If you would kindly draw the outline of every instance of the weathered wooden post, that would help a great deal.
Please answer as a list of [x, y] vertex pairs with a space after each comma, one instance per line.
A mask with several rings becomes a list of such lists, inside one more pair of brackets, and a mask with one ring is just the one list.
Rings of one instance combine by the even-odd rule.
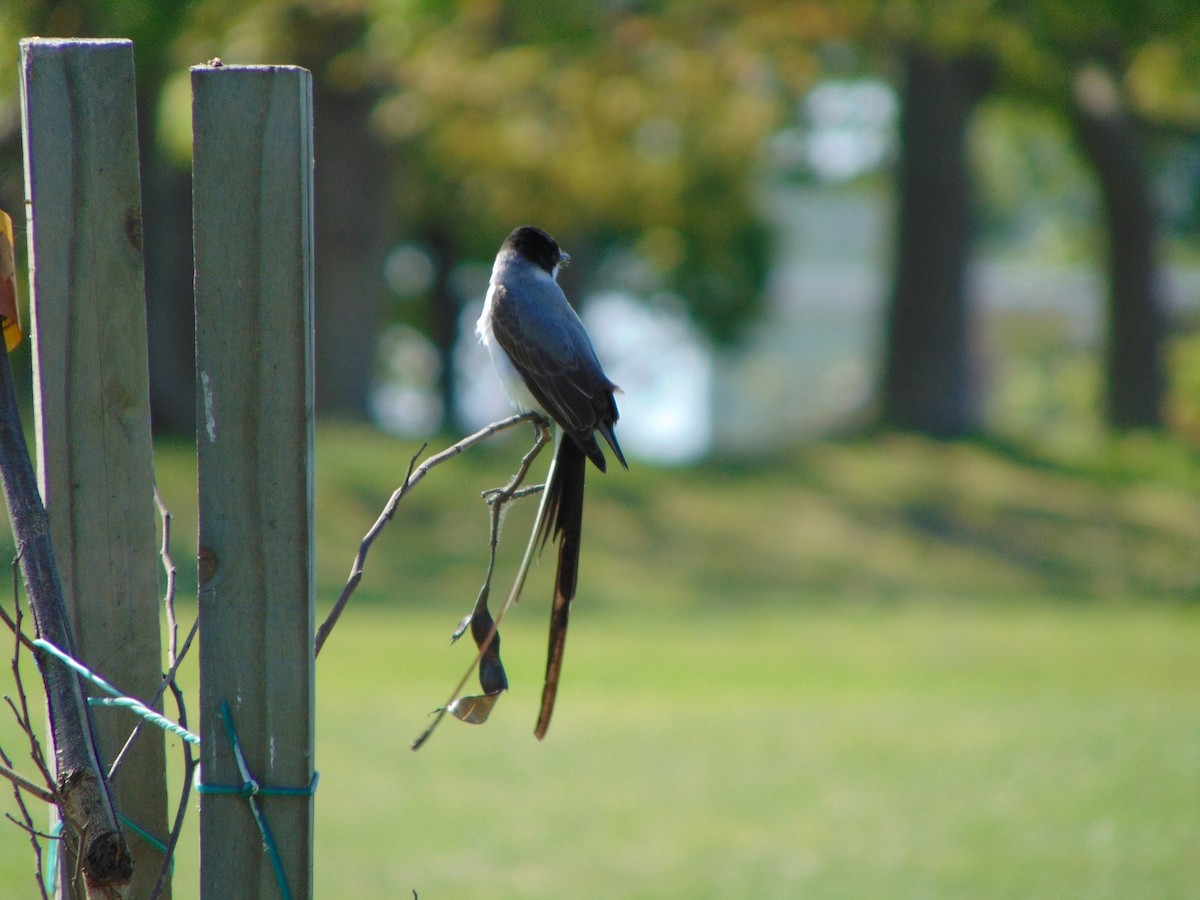
[[[141, 205], [132, 42], [121, 40], [94, 41], [31, 39], [22, 41], [27, 187], [34, 212], [30, 221], [35, 408], [40, 490], [47, 509], [62, 586], [72, 620], [77, 657], [128, 693], [148, 700], [158, 688], [162, 671], [141, 227]], [[130, 897], [147, 897], [162, 866], [162, 853], [138, 834], [138, 829], [165, 841], [167, 830], [164, 738], [159, 730], [145, 727], [130, 748], [112, 782], [119, 811], [136, 828], [123, 828], [135, 857]], [[111, 765], [136, 722], [125, 711], [109, 710], [95, 715], [102, 764]]]
[[[311, 75], [295, 67], [203, 67], [193, 68], [193, 198], [197, 323], [202, 776], [201, 801], [201, 897], [210, 899], [311, 896], [313, 740], [313, 561], [311, 545], [313, 464], [313, 253]], [[250, 808], [255, 803], [272, 836], [276, 855], [264, 850], [265, 835]], [[226, 793], [245, 784], [249, 775], [261, 789], [253, 799]], [[230, 723], [245, 756], [243, 772], [231, 747]]]

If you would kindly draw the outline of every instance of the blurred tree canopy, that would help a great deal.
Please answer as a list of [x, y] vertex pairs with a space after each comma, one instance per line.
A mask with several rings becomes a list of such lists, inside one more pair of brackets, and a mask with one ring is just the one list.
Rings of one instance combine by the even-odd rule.
[[[394, 225], [428, 253], [435, 268], [428, 304], [418, 322], [440, 348], [446, 408], [453, 409], [451, 362], [461, 303], [450, 274], [462, 259], [489, 261], [503, 235], [517, 224], [534, 222], [548, 229], [581, 261], [563, 276], [569, 288], [584, 284], [599, 267], [647, 292], [664, 289], [681, 297], [698, 327], [719, 341], [732, 341], [759, 310], [771, 252], [770, 237], [755, 206], [765, 138], [792, 114], [794, 99], [820, 73], [811, 47], [843, 30], [830, 7], [821, 4], [680, 2], [650, 4], [506, 2], [266, 2], [250, 7], [216, 0], [200, 4], [187, 42], [198, 47], [191, 55], [290, 60], [308, 66], [337, 92], [370, 92], [376, 101], [359, 127], [391, 152]], [[353, 37], [330, 51], [327, 35], [351, 20]], [[350, 218], [370, 222], [368, 210]]]
[[[138, 40], [140, 84], [158, 98], [165, 133], [186, 131], [186, 93], [178, 88], [188, 66], [218, 55], [227, 63], [295, 63], [312, 69], [318, 84], [317, 129], [346, 103], [358, 102], [362, 115], [337, 122], [358, 143], [381, 148], [375, 168], [386, 166], [395, 177], [382, 177], [362, 158], [355, 172], [377, 189], [361, 193], [361, 204], [342, 202], [335, 230], [384, 252], [381, 230], [398, 229], [429, 251], [438, 272], [422, 324], [434, 335], [448, 367], [458, 305], [448, 273], [463, 258], [488, 260], [509, 228], [526, 221], [540, 223], [594, 267], [606, 263], [643, 289], [671, 291], [683, 299], [698, 327], [719, 341], [732, 341], [759, 310], [772, 246], [755, 204], [765, 138], [793, 114], [795, 98], [820, 74], [812, 47], [846, 32], [832, 4], [772, 2], [563, 3], [550, 8], [539, 2], [405, 2], [398, 0], [266, 0], [256, 3], [202, 0], [184, 4], [164, 1], [114, 4], [24, 2], [6, 22], [6, 32], [75, 35], [118, 34]], [[578, 285], [592, 273], [579, 266], [566, 276]], [[318, 190], [331, 159], [318, 153]], [[359, 331], [371, 334], [371, 315], [355, 316]], [[344, 271], [323, 290], [334, 291], [351, 273]], [[348, 328], [344, 315], [320, 331]], [[325, 116], [320, 107], [320, 88], [330, 92]], [[390, 205], [390, 218], [366, 207]], [[323, 240], [318, 266], [331, 249]]]
[[[1200, 132], [1200, 92], [1195, 89], [1200, 32], [1192, 3], [1176, 0], [1148, 3], [1114, 0], [1086, 4], [1069, 1], [969, 3], [879, 1], [870, 18], [872, 25], [906, 47], [905, 111], [935, 108], [902, 135], [896, 277], [891, 298], [881, 403], [885, 418], [891, 423], [945, 436], [965, 435], [980, 425], [968, 328], [965, 264], [969, 243], [961, 239], [946, 244], [945, 229], [971, 230], [973, 193], [961, 165], [942, 159], [930, 141], [958, 135], [983, 91], [995, 89], [1032, 99], [1070, 122], [1079, 149], [1093, 170], [1101, 198], [1107, 239], [1104, 254], [1108, 285], [1108, 325], [1105, 357], [1108, 422], [1118, 428], [1162, 426], [1166, 380], [1162, 344], [1167, 325], [1160, 271], [1160, 214], [1145, 156], [1147, 134], [1167, 129]], [[938, 57], [944, 62], [935, 77], [921, 76]], [[992, 72], [984, 89], [976, 78], [982, 64]], [[961, 124], [950, 132], [929, 125], [951, 120]], [[931, 199], [939, 184], [952, 188]], [[975, 100], [956, 104], [952, 98], [968, 96]]]
[[[444, 393], [451, 400], [450, 360], [462, 301], [453, 273], [465, 259], [487, 264], [501, 237], [516, 224], [536, 221], [557, 235], [581, 263], [563, 276], [574, 291], [592, 279], [680, 297], [698, 327], [718, 341], [733, 341], [759, 312], [772, 246], [755, 196], [764, 186], [766, 140], [797, 118], [797, 100], [825, 74], [826, 47], [852, 47], [857, 66], [894, 75], [916, 60], [981, 61], [989, 66], [987, 89], [1025, 98], [1069, 122], [1098, 175], [1111, 227], [1138, 217], [1135, 228], [1110, 228], [1110, 380], [1128, 380], [1155, 368], [1162, 325], [1153, 280], [1156, 215], [1140, 160], [1143, 136], [1165, 130], [1194, 133], [1200, 126], [1200, 22], [1188, 0], [1129, 0], [960, 3], [952, 0], [680, 0], [544, 3], [527, 0], [128, 0], [122, 3], [10, 0], [0, 11], [0, 38], [11, 47], [22, 34], [131, 37], [137, 43], [139, 88], [143, 101], [146, 184], [171, 200], [147, 201], [148, 266], [151, 237], [184, 249], [169, 265], [180, 267], [190, 244], [186, 211], [187, 67], [218, 55], [227, 63], [291, 63], [314, 71], [317, 132], [319, 398], [324, 409], [365, 412], [374, 338], [383, 319], [406, 315], [426, 330], [442, 353]], [[153, 335], [180, 400], [179, 422], [191, 414], [188, 266], [180, 274], [148, 275]], [[384, 257], [397, 240], [410, 241], [427, 253], [434, 269], [421, 310], [391, 308], [382, 274]], [[969, 240], [946, 252], [932, 247], [900, 217], [897, 266], [932, 251], [932, 266], [962, 267]], [[0, 153], [16, 159], [15, 66], [0, 69]], [[919, 337], [915, 365], [963, 353], [964, 327]], [[11, 208], [20, 196], [19, 164], [0, 165], [0, 200]], [[941, 275], [952, 322], [967, 301], [957, 274]], [[892, 317], [922, 317], [924, 289], [918, 278], [911, 310], [894, 289]], [[933, 161], [922, 145], [936, 131], [917, 127], [901, 155]], [[970, 231], [970, 183], [959, 193], [925, 199], [965, 204], [958, 219]], [[1160, 384], [1128, 402], [1157, 408]], [[1117, 118], [1094, 116], [1096, 99], [1116, 102]], [[1097, 152], [1115, 143], [1125, 150], [1115, 161]], [[953, 113], [966, 121], [975, 101]], [[1154, 424], [1134, 413], [1126, 424]], [[973, 422], [969, 408], [956, 421]]]

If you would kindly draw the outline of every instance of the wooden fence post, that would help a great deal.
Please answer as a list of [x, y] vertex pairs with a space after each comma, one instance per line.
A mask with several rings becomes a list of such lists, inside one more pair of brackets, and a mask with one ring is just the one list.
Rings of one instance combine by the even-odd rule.
[[[312, 796], [305, 791], [313, 777], [313, 561], [311, 544], [313, 463], [312, 96], [310, 72], [294, 67], [197, 67], [193, 69], [193, 199], [197, 324], [202, 775], [201, 812], [201, 898], [311, 897]], [[220, 792], [245, 783], [232, 750], [222, 703], [226, 704], [250, 774], [263, 790], [252, 800]], [[250, 806], [257, 802], [279, 855], [273, 860]], [[277, 789], [295, 789], [292, 795], [273, 795]]]
[[[78, 657], [125, 692], [147, 700], [157, 691], [162, 675], [158, 570], [149, 405], [140, 189], [132, 42], [123, 40], [94, 41], [31, 39], [22, 42], [27, 184], [33, 212], [30, 223], [35, 409], [40, 490], [48, 511], [60, 578], [72, 619]], [[163, 841], [167, 833], [164, 737], [156, 728], [143, 728], [112, 781], [119, 811], [139, 828]], [[133, 829], [124, 828], [135, 863], [130, 896], [147, 897], [157, 878], [163, 855]], [[115, 708], [94, 715], [103, 765], [111, 765], [137, 720]]]

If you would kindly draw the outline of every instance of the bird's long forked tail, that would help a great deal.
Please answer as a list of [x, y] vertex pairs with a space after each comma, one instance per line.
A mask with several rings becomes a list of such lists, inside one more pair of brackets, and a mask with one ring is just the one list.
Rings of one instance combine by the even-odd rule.
[[559, 543], [559, 552], [550, 617], [548, 651], [544, 686], [535, 735], [540, 740], [545, 736], [553, 712], [562, 665], [571, 603], [576, 593], [581, 538], [583, 505], [587, 458], [573, 440], [563, 434], [559, 441], [539, 525], [541, 544], [553, 536]]

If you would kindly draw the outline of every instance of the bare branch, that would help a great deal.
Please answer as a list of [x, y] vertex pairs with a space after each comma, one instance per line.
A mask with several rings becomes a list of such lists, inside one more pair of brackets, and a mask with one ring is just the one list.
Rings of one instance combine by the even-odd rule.
[[[491, 677], [498, 685], [481, 684], [488, 693], [497, 693], [507, 687], [499, 657], [495, 649], [500, 621], [519, 593], [519, 588], [514, 588], [497, 616], [492, 620], [487, 607], [495, 564], [504, 505], [519, 496], [527, 496], [542, 487], [519, 490], [533, 462], [550, 440], [549, 425], [542, 419], [538, 419], [535, 445], [525, 454], [517, 471], [504, 487], [484, 492], [484, 498], [490, 507], [491, 523], [489, 546], [489, 562], [485, 578], [472, 613], [461, 622], [452, 639], [457, 639], [470, 624], [477, 643], [477, 653], [452, 692], [446, 704], [438, 709], [431, 723], [412, 744], [412, 750], [418, 750], [426, 742], [448, 712], [455, 712], [455, 706], [472, 672], [486, 660], [499, 672]], [[534, 525], [530, 547], [537, 536], [543, 509], [539, 508], [539, 513]], [[519, 577], [522, 584], [529, 560], [527, 552]], [[474, 628], [476, 617], [482, 617], [483, 628]], [[484, 721], [488, 707], [484, 715], [474, 721]]]
[[[181, 650], [177, 651], [177, 640], [178, 628], [174, 608], [176, 589], [176, 570], [170, 550], [171, 514], [162, 499], [156, 484], [154, 490], [154, 501], [162, 520], [163, 532], [160, 555], [167, 578], [164, 606], [168, 625], [168, 670], [147, 705], [156, 710], [166, 690], [173, 682], [178, 669], [186, 655], [197, 632], [199, 623], [198, 619], [194, 620]], [[112, 780], [140, 732], [145, 723], [143, 719], [138, 719], [125, 743], [109, 768], [108, 779]]]
[[46, 803], [55, 804], [55, 797], [50, 791], [34, 782], [12, 769], [7, 757], [0, 748], [0, 757], [6, 761], [0, 764], [0, 776], [10, 781], [14, 786], [27, 792]]
[[[40, 894], [43, 900], [49, 900], [44, 881], [43, 872], [43, 861], [41, 839], [52, 840], [52, 836], [43, 834], [36, 829], [33, 818], [20, 790], [14, 782], [13, 792], [15, 801], [21, 814], [21, 820], [17, 820], [12, 814], [5, 814], [8, 818], [26, 831], [29, 836], [35, 859], [35, 868], [34, 877]], [[6, 768], [11, 769], [11, 760], [0, 748], [0, 758]], [[54, 795], [47, 790], [50, 804], [54, 802]]]
[[[117, 815], [99, 758], [89, 709], [79, 677], [73, 672], [37, 656], [50, 714], [58, 775], [55, 780], [61, 797], [64, 822], [79, 822], [80, 831], [64, 830], [66, 853], [87, 869], [88, 888], [97, 887], [93, 894], [126, 895], [132, 871], [132, 857], [118, 823]], [[0, 475], [30, 606], [33, 611], [38, 634], [74, 657], [74, 642], [50, 535], [48, 518], [25, 440], [8, 354], [0, 351]]]
[[35, 837], [47, 840], [59, 840], [58, 836], [48, 833], [42, 831], [24, 821], [18, 819], [10, 813], [5, 813], [5, 817], [14, 824], [31, 835]]
[[0, 616], [14, 636], [11, 667], [20, 706], [9, 696], [3, 697], [30, 745], [30, 757], [43, 780], [44, 787], [14, 772], [10, 758], [0, 748], [0, 760], [3, 764], [4, 776], [13, 784], [13, 796], [22, 817], [20, 821], [8, 813], [8, 817], [28, 834], [34, 855], [35, 865], [34, 879], [43, 900], [48, 900], [43, 867], [42, 839], [53, 840], [57, 838], [42, 833], [36, 828], [33, 817], [25, 801], [22, 789], [54, 806], [65, 827], [75, 828], [73, 824], [68, 822], [63, 812], [63, 801], [47, 764], [29, 714], [28, 703], [20, 668], [20, 655], [22, 646], [32, 649], [32, 645], [23, 631], [23, 618], [19, 598], [19, 578], [18, 559], [12, 565], [13, 593], [15, 616], [11, 617], [0, 606]]
[[175, 615], [174, 603], [176, 591], [177, 572], [170, 549], [172, 515], [163, 500], [156, 482], [153, 493], [155, 506], [159, 513], [162, 524], [162, 539], [160, 549], [160, 556], [166, 576], [166, 590], [164, 598], [164, 604], [168, 626], [168, 666], [175, 666], [178, 634], [178, 627]]
[[377, 520], [363, 538], [352, 565], [349, 577], [337, 601], [325, 620], [318, 629], [315, 638], [315, 654], [319, 655], [324, 644], [361, 580], [367, 555], [374, 542], [388, 522], [394, 517], [398, 504], [423, 478], [431, 469], [495, 435], [526, 421], [544, 421], [538, 413], [526, 413], [512, 416], [489, 425], [425, 461], [421, 466], [416, 466], [416, 461], [424, 450], [424, 446], [411, 458], [407, 474], [401, 486], [394, 491]]
[[[7, 612], [1, 605], [0, 608], [0, 618], [15, 636], [19, 644], [24, 646], [28, 650], [32, 652], [36, 651], [36, 647], [32, 643], [31, 639], [23, 633], [18, 624]], [[18, 610], [18, 619], [19, 617], [19, 608]]]
[[[189, 742], [181, 741], [184, 763], [181, 792], [174, 823], [167, 839], [163, 862], [157, 880], [148, 900], [156, 900], [169, 881], [174, 853], [183, 828], [188, 810], [188, 803], [194, 774], [198, 761]], [[187, 715], [182, 692], [172, 678], [169, 682], [169, 687], [177, 705], [177, 719], [183, 727], [187, 728]]]
[[[30, 745], [30, 757], [52, 797], [51, 802], [58, 807], [60, 817], [64, 817], [64, 804], [57, 782], [52, 773], [37, 735], [30, 712], [20, 664], [20, 649], [22, 645], [35, 649], [23, 631], [23, 615], [18, 601], [15, 605], [15, 615], [12, 619], [0, 608], [4, 619], [14, 634], [14, 645], [11, 661], [11, 668], [20, 708], [7, 694], [4, 698]], [[16, 568], [14, 562], [14, 593], [16, 589]]]

